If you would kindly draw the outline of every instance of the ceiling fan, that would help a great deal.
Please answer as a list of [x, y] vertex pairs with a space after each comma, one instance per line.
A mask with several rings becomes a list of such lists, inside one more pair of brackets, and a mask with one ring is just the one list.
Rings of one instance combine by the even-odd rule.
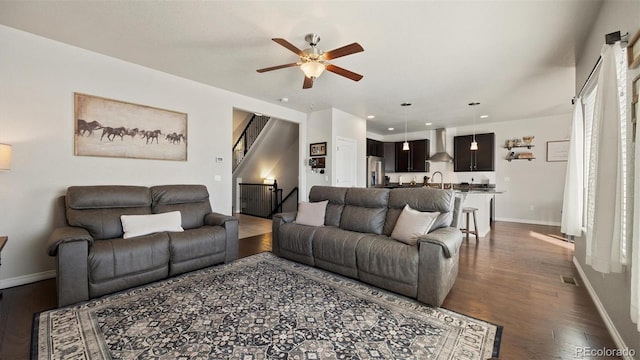
[[328, 62], [329, 60], [364, 51], [361, 45], [354, 43], [326, 52], [316, 48], [321, 38], [316, 34], [307, 34], [304, 39], [309, 43], [310, 48], [301, 50], [286, 40], [281, 38], [272, 38], [273, 41], [293, 52], [300, 57], [300, 61], [292, 63], [265, 68], [256, 70], [260, 73], [295, 66], [299, 66], [305, 75], [303, 85], [303, 89], [311, 88], [315, 79], [319, 77], [325, 69], [329, 71], [355, 81], [361, 80], [364, 76], [332, 64]]

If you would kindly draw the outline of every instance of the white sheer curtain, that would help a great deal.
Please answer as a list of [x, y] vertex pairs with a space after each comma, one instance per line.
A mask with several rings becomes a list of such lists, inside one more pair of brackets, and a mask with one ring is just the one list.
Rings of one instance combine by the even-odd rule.
[[622, 272], [626, 260], [625, 256], [629, 232], [628, 197], [627, 165], [626, 122], [626, 72], [625, 54], [617, 42], [613, 45], [605, 45], [601, 54], [602, 60], [596, 93], [590, 145], [587, 208], [587, 233], [586, 240], [587, 252], [586, 263], [601, 273]]
[[584, 137], [584, 132], [583, 125], [584, 121], [582, 107], [582, 99], [578, 98], [575, 102], [574, 109], [566, 175], [565, 181], [561, 228], [561, 232], [568, 235], [579, 236], [583, 233], [581, 231], [583, 216], [583, 187]]
[[[633, 215], [633, 229], [632, 244], [631, 275], [631, 318], [633, 322], [637, 324], [637, 330], [640, 331], [640, 244], [640, 176], [634, 176]], [[640, 146], [636, 146], [640, 140], [640, 127], [636, 128], [636, 139], [634, 168], [636, 172], [640, 170]]]

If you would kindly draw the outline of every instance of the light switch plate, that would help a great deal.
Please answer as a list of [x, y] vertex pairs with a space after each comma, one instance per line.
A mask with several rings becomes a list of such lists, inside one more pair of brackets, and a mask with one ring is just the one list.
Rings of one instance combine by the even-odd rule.
[[214, 180], [218, 182], [221, 181], [221, 176], [219, 175], [215, 175], [214, 178]]

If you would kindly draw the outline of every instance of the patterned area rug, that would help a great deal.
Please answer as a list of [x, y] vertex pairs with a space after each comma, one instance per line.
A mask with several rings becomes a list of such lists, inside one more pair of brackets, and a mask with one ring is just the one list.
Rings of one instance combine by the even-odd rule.
[[498, 355], [501, 327], [440, 308], [428, 307], [407, 298], [372, 287], [344, 277], [262, 253], [227, 264], [202, 270], [65, 308], [40, 313], [35, 317], [32, 341], [32, 359], [320, 359], [487, 359]]

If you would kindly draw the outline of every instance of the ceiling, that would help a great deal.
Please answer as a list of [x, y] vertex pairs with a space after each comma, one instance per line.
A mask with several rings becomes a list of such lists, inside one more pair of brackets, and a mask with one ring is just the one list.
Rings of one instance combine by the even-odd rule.
[[[0, 23], [8, 26], [217, 87], [305, 112], [315, 111], [333, 107], [360, 117], [375, 116], [368, 124], [368, 131], [380, 134], [390, 134], [388, 127], [395, 127], [395, 133], [404, 132], [405, 115], [409, 121], [409, 132], [431, 128], [459, 126], [472, 123], [476, 115], [486, 114], [490, 116], [477, 122], [493, 122], [535, 118], [571, 112], [570, 100], [575, 92], [575, 60], [588, 31], [600, 8], [602, 0], [400, 1], [116, 1], [4, 1], [0, 2]], [[301, 49], [306, 48], [305, 35], [313, 31], [321, 36], [319, 48], [326, 51], [354, 42], [359, 42], [366, 51], [332, 60], [334, 64], [365, 76], [358, 83], [325, 71], [311, 89], [302, 89], [303, 73], [294, 67], [259, 74], [256, 69], [298, 61], [297, 55], [270, 40], [276, 37], [286, 39]], [[482, 104], [473, 110], [466, 104], [477, 100]], [[407, 111], [399, 105], [404, 102], [413, 103]]]

